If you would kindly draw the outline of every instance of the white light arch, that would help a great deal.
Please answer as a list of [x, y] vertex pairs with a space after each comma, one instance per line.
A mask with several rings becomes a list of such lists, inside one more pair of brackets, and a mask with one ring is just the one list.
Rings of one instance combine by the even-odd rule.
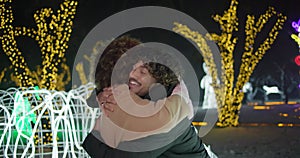
[[[4, 157], [52, 157], [70, 157], [74, 158], [79, 157], [88, 157], [88, 155], [81, 146], [82, 142], [93, 127], [96, 119], [100, 113], [99, 108], [94, 109], [88, 106], [86, 102], [86, 99], [91, 93], [94, 88], [94, 84], [90, 83], [68, 92], [60, 91], [50, 91], [43, 89], [38, 90], [33, 88], [24, 89], [10, 88], [7, 90], [0, 90], [0, 148], [3, 153]], [[41, 136], [46, 132], [51, 133], [53, 142], [49, 144], [36, 144], [34, 136], [37, 134]], [[42, 128], [43, 124], [41, 120], [46, 118], [47, 117], [51, 124], [51, 128], [48, 131]], [[35, 96], [30, 98], [28, 102], [25, 99], [29, 96]], [[26, 104], [32, 106], [26, 109]], [[18, 108], [21, 104], [23, 108]], [[47, 116], [43, 113], [47, 111]]]

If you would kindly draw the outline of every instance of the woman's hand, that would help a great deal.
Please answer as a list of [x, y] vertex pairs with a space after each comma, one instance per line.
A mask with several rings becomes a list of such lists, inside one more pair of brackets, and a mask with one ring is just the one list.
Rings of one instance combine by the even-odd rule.
[[98, 94], [97, 99], [99, 106], [104, 115], [106, 115], [108, 118], [108, 112], [112, 112], [114, 111], [113, 107], [116, 103], [113, 96], [112, 89], [111, 87], [107, 88], [104, 88], [103, 91]]

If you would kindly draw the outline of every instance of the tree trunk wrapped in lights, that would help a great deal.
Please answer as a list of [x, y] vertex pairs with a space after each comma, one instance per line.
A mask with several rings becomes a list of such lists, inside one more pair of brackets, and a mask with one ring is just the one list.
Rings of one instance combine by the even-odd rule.
[[[237, 80], [234, 86], [234, 65], [233, 53], [237, 42], [237, 38], [233, 36], [233, 32], [238, 30], [237, 6], [238, 4], [237, 0], [232, 0], [229, 9], [224, 12], [223, 16], [217, 15], [213, 16], [213, 19], [220, 24], [221, 29], [221, 33], [220, 35], [213, 33], [204, 37], [197, 32], [191, 30], [186, 26], [181, 24], [175, 23], [174, 31], [181, 34], [187, 38], [195, 42], [199, 48], [203, 53], [203, 58], [209, 69], [209, 72], [212, 77], [214, 90], [215, 92], [218, 105], [219, 119], [217, 125], [221, 127], [234, 126], [238, 126], [238, 120], [244, 94], [242, 90], [243, 85], [248, 81], [256, 66], [266, 52], [274, 42], [286, 19], [282, 14], [277, 12], [271, 6], [262, 16], [261, 14], [256, 23], [253, 15], [248, 15], [245, 27], [245, 34], [246, 36], [244, 50]], [[263, 43], [255, 50], [253, 46], [257, 35], [263, 28], [272, 16], [277, 16], [277, 20]], [[220, 50], [222, 70], [221, 76], [219, 77], [217, 71], [214, 61], [212, 58], [212, 52], [204, 39], [213, 40], [218, 44]], [[219, 83], [216, 81], [220, 78], [223, 82]]]

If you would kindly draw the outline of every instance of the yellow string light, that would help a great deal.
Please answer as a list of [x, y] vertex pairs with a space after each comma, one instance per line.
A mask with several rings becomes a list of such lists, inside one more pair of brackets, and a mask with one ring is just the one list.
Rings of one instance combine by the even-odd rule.
[[85, 73], [83, 65], [83, 63], [81, 62], [77, 64], [76, 67], [76, 71], [78, 72], [80, 80], [81, 80], [81, 84], [87, 84], [88, 83]]
[[205, 37], [204, 37], [199, 33], [197, 31], [193, 31], [190, 29], [185, 25], [176, 22], [174, 23], [175, 27], [173, 28], [173, 32], [174, 31], [195, 42], [198, 47], [201, 51], [203, 58], [204, 62], [205, 62], [208, 68], [208, 72], [212, 77], [212, 81], [211, 85], [213, 86], [217, 100], [218, 107], [220, 105], [223, 105], [224, 97], [224, 84], [218, 82], [218, 74], [217, 70], [216, 65], [213, 59], [213, 54], [211, 50], [206, 41]]
[[7, 68], [4, 68], [0, 73], [0, 83], [1, 83], [5, 75], [5, 73], [7, 70]]
[[[37, 85], [42, 88], [45, 88], [51, 90], [63, 90], [70, 80], [70, 70], [66, 68], [65, 59], [64, 55], [68, 46], [67, 44], [69, 40], [72, 31], [73, 21], [76, 11], [77, 2], [66, 0], [61, 4], [59, 9], [55, 15], [54, 11], [50, 8], [44, 8], [35, 12], [34, 17], [36, 23], [37, 29], [22, 27], [14, 27], [13, 22], [14, 18], [12, 8], [10, 4], [13, 0], [0, 0], [0, 11], [1, 24], [0, 29], [4, 31], [0, 39], [2, 43], [2, 48], [12, 65], [13, 75], [11, 75], [13, 81], [20, 87], [30, 87]], [[21, 36], [26, 36], [36, 40], [42, 53], [42, 64], [41, 70], [33, 71], [30, 70], [22, 54], [17, 45], [16, 39]], [[59, 74], [59, 69], [63, 70]], [[67, 75], [69, 76], [62, 76], [62, 74]], [[62, 78], [66, 80], [61, 80]]]
[[[300, 48], [300, 37], [295, 34], [292, 34], [291, 37], [298, 45]], [[300, 34], [300, 33], [299, 32], [299, 34]]]
[[[15, 82], [18, 87], [32, 87], [37, 84], [40, 88], [44, 88], [50, 90], [63, 90], [70, 80], [70, 68], [66, 65], [65, 53], [68, 47], [68, 43], [71, 35], [74, 17], [76, 13], [76, 9], [78, 2], [70, 0], [66, 0], [60, 4], [60, 7], [55, 14], [52, 8], [43, 8], [35, 12], [34, 17], [36, 28], [18, 27], [13, 26], [13, 22], [14, 18], [13, 13], [13, 9], [11, 6], [12, 0], [0, 0], [0, 16], [1, 20], [0, 27], [2, 31], [2, 35], [0, 38], [3, 50], [11, 62], [12, 68], [14, 72], [11, 76], [11, 80]], [[24, 57], [18, 47], [16, 39], [22, 36], [30, 37], [36, 41], [42, 53], [42, 62], [41, 66], [37, 66], [37, 71], [32, 71], [29, 69]], [[39, 143], [47, 144], [51, 142], [51, 132], [44, 132], [42, 136], [38, 136], [38, 132], [35, 136], [36, 144]], [[47, 121], [43, 121], [42, 126], [43, 130], [47, 131], [51, 131], [51, 124]], [[0, 81], [3, 77], [5, 69], [1, 72]], [[43, 115], [48, 115], [47, 110]], [[59, 69], [63, 70], [59, 73]]]
[[[216, 94], [219, 116], [218, 114], [219, 121], [217, 125], [222, 127], [233, 126], [237, 126], [238, 122], [239, 114], [244, 94], [242, 90], [243, 85], [248, 81], [256, 66], [263, 56], [271, 47], [278, 35], [279, 30], [281, 30], [283, 25], [287, 18], [280, 13], [277, 13], [271, 6], [264, 15], [263, 13], [256, 22], [254, 16], [248, 14], [245, 29], [246, 36], [244, 49], [245, 50], [242, 56], [242, 60], [237, 80], [234, 87], [234, 63], [233, 52], [237, 42], [237, 38], [233, 36], [233, 32], [238, 30], [237, 6], [239, 1], [235, 0], [232, 0], [229, 9], [224, 12], [223, 16], [217, 15], [213, 16], [214, 20], [219, 23], [222, 31], [220, 35], [213, 33], [209, 35], [206, 35], [206, 39], [213, 40], [218, 44], [220, 51], [222, 68], [224, 72], [220, 78], [224, 81], [224, 85], [216, 85], [218, 76], [217, 75], [214, 61], [211, 59], [212, 53], [205, 41], [203, 42], [204, 38], [197, 32], [188, 29], [187, 26], [175, 23], [175, 31], [194, 41], [203, 53], [204, 62], [206, 62], [212, 76], [214, 84], [213, 85]], [[268, 21], [273, 16], [277, 16], [277, 20], [263, 43], [259, 45], [258, 49], [254, 51], [254, 45], [256, 36], [263, 28]]]
[[[75, 65], [77, 66], [75, 67], [81, 81], [81, 83], [82, 85], [87, 83], [90, 82], [94, 82], [94, 74], [96, 67], [97, 61], [96, 61], [100, 55], [100, 53], [102, 53], [106, 47], [112, 40], [108, 40], [104, 41], [100, 40], [101, 41], [97, 41], [93, 48], [93, 50], [89, 56], [86, 54], [83, 55], [84, 58], [87, 62], [88, 60], [89, 71], [88, 76], [85, 72], [84, 65], [87, 65], [81, 62]], [[74, 86], [76, 86], [75, 84]]]

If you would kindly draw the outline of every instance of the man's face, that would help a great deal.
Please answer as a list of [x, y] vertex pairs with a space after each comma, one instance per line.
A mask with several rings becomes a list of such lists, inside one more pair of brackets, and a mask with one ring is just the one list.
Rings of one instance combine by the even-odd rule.
[[149, 92], [149, 88], [150, 88], [152, 84], [156, 83], [156, 79], [152, 77], [148, 70], [144, 65], [142, 61], [140, 61], [136, 64], [135, 64], [132, 70], [129, 75], [129, 79], [128, 84], [130, 91], [140, 96], [144, 96], [145, 95]]

